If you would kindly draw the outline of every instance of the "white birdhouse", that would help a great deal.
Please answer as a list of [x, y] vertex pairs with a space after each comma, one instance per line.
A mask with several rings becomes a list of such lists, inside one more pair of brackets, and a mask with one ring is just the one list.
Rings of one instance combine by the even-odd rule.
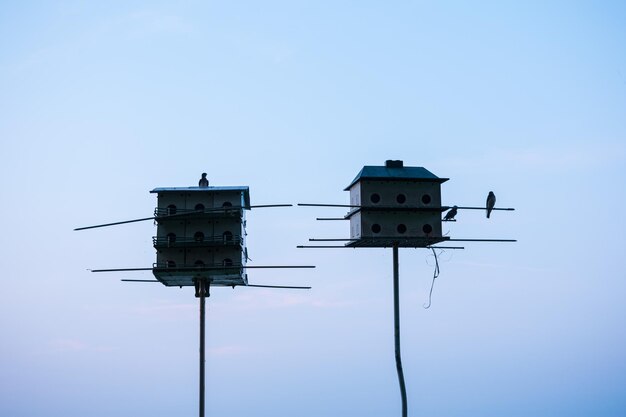
[[441, 184], [448, 178], [439, 178], [423, 167], [405, 167], [402, 161], [387, 160], [385, 166], [365, 166], [345, 190], [350, 192], [350, 205], [354, 206], [346, 216], [350, 221], [350, 235], [351, 241], [347, 246], [387, 247], [395, 244], [408, 247], [424, 247], [448, 239], [442, 236], [441, 215]]
[[157, 251], [157, 259], [152, 272], [158, 280], [168, 286], [193, 286], [196, 280], [200, 278], [210, 280], [210, 286], [247, 285], [247, 279], [244, 268], [247, 258], [247, 252], [245, 246], [245, 217], [244, 210], [250, 208], [249, 188], [245, 186], [237, 187], [207, 187], [198, 187], [156, 188], [150, 192], [158, 195], [158, 201], [155, 216], [158, 225], [157, 234], [153, 239], [154, 246]]

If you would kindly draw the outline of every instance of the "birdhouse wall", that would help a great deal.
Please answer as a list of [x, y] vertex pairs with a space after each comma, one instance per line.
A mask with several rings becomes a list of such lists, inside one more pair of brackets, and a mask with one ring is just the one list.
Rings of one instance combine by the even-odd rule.
[[362, 204], [362, 203], [361, 183], [356, 183], [351, 187], [349, 191], [350, 193], [350, 205], [357, 206], [363, 205]]
[[225, 232], [230, 232], [234, 236], [242, 236], [243, 232], [242, 221], [240, 217], [227, 218], [225, 217], [214, 221], [212, 225], [213, 225], [213, 236], [223, 236]]
[[173, 192], [159, 193], [158, 198], [158, 203], [159, 215], [168, 214], [166, 210], [171, 206], [175, 206], [177, 211], [181, 210], [197, 210], [200, 205], [206, 209], [219, 208], [227, 206], [241, 207], [244, 206], [243, 196], [240, 191], [216, 191], [208, 190], [205, 192]]
[[[439, 182], [427, 181], [377, 180], [368, 180], [364, 179], [354, 184], [350, 189], [350, 204], [360, 207], [353, 209], [357, 212], [350, 217], [350, 231], [351, 239], [386, 237], [408, 238], [441, 237], [442, 233], [440, 208], [441, 204], [441, 187]], [[410, 209], [432, 209], [432, 211], [419, 211]]]
[[213, 237], [216, 233], [215, 232], [215, 220], [210, 219], [206, 218], [192, 218], [185, 221], [185, 237], [190, 239], [194, 238], [194, 241], [199, 241]]
[[353, 239], [360, 239], [362, 236], [362, 227], [363, 222], [361, 217], [362, 213], [360, 211], [354, 215], [350, 218], [350, 238]]
[[216, 247], [211, 247], [164, 248], [157, 251], [157, 264], [162, 267], [167, 265], [168, 261], [174, 261], [177, 267], [190, 266], [197, 265], [197, 262], [201, 262], [205, 265], [224, 265], [225, 261], [229, 260], [235, 265], [245, 265], [245, 260], [243, 252], [236, 246], [214, 248]]
[[186, 263], [185, 249], [181, 248], [175, 247], [177, 248], [170, 247], [172, 248], [167, 248], [161, 249], [157, 251], [157, 260], [156, 262], [158, 267], [164, 267], [170, 263], [170, 262], [174, 262], [176, 267], [183, 267]]
[[[210, 187], [204, 190], [189, 186], [189, 189], [155, 189], [158, 195], [156, 214], [157, 220], [157, 232], [153, 242], [157, 253], [154, 274], [158, 280], [169, 286], [183, 286], [194, 285], [195, 280], [201, 278], [211, 279], [212, 285], [244, 285], [247, 281], [243, 268], [233, 268], [228, 266], [241, 266], [246, 264], [245, 245], [245, 211], [242, 207], [247, 206], [249, 200], [247, 187]], [[195, 268], [205, 265], [212, 268]], [[214, 268], [218, 266], [226, 268]]]
[[185, 193], [166, 193], [158, 194], [157, 207], [157, 214], [160, 215], [175, 214], [180, 210], [185, 209], [186, 203]]
[[351, 239], [371, 238], [382, 237], [414, 238], [419, 237], [441, 237], [442, 233], [440, 214], [436, 212], [392, 211], [368, 211], [365, 209], [350, 218]]
[[189, 265], [193, 265], [198, 261], [204, 262], [205, 265], [223, 265], [226, 260], [230, 260], [235, 265], [246, 264], [243, 261], [243, 256], [242, 251], [238, 248], [233, 246], [231, 247], [205, 248], [198, 247], [186, 249], [187, 262]]
[[184, 237], [186, 234], [186, 222], [183, 220], [170, 220], [166, 221], [162, 221], [158, 224], [157, 229], [157, 237], [161, 237], [164, 238], [170, 234], [174, 234], [176, 237]]
[[[169, 260], [175, 262], [176, 266], [192, 266], [199, 262], [209, 265], [222, 265], [225, 259], [236, 265], [245, 263], [244, 248], [244, 209], [236, 209], [244, 204], [242, 192], [235, 190], [224, 190], [216, 191], [211, 189], [201, 192], [166, 192], [158, 194], [157, 216], [182, 215], [181, 217], [165, 217], [158, 220], [157, 234], [154, 243], [157, 250], [157, 264], [164, 267]], [[222, 211], [222, 207], [235, 207], [234, 210]]]
[[228, 206], [241, 207], [245, 205], [243, 201], [243, 197], [241, 192], [235, 191], [218, 191], [213, 194], [213, 198], [214, 198], [212, 207], [217, 208]]
[[233, 237], [239, 237], [244, 235], [241, 218], [237, 217], [232, 217], [210, 218], [202, 217], [204, 218], [193, 219], [182, 221], [162, 221], [157, 228], [157, 237], [164, 238], [172, 233], [178, 238], [186, 238], [193, 239], [200, 232], [204, 239], [211, 239], [215, 240], [219, 237], [221, 237], [226, 233], [230, 232]]
[[214, 206], [214, 198], [213, 193], [205, 192], [207, 193], [193, 192], [191, 193], [186, 193], [185, 198], [185, 210], [196, 210], [209, 209]]
[[353, 185], [350, 189], [350, 200], [352, 205], [387, 207], [418, 207], [422, 208], [441, 207], [441, 188], [440, 183], [427, 181], [396, 181], [362, 180]]

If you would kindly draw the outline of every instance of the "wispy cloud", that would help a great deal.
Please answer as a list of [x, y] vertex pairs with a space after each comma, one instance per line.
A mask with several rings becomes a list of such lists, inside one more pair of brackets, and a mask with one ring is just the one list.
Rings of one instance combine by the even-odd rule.
[[115, 350], [115, 347], [105, 346], [98, 346], [92, 345], [82, 340], [75, 338], [59, 338], [48, 341], [48, 345], [49, 351], [55, 353], [67, 353], [90, 352], [109, 352]]
[[315, 297], [308, 294], [277, 294], [276, 291], [261, 290], [251, 294], [246, 294], [238, 295], [232, 304], [231, 308], [246, 310], [256, 310], [263, 309], [267, 310], [274, 309], [285, 309], [297, 307], [304, 307], [321, 309], [332, 308], [340, 308], [350, 306], [349, 302], [333, 300], [327, 297]]
[[249, 352], [250, 348], [244, 346], [236, 345], [227, 345], [225, 346], [220, 346], [207, 349], [208, 354], [212, 356], [232, 356], [241, 354]]
[[626, 155], [626, 146], [622, 143], [592, 143], [588, 144], [580, 144], [569, 146], [541, 146], [529, 148], [499, 150], [494, 154], [495, 158], [506, 164], [521, 164], [525, 166], [537, 167], [562, 170], [563, 169], [569, 170], [587, 167], [595, 167], [616, 162], [621, 159]]
[[186, 316], [191, 312], [195, 312], [197, 309], [197, 305], [193, 303], [172, 303], [163, 301], [152, 304], [147, 304], [136, 307], [134, 312], [142, 315], [174, 317], [181, 316]]
[[523, 271], [537, 273], [553, 273], [556, 269], [553, 267], [539, 267], [524, 265], [523, 264], [515, 265], [500, 263], [476, 262], [469, 262], [466, 261], [462, 262], [458, 262], [456, 266], [465, 266], [475, 268], [480, 268], [501, 269], [509, 271], [516, 271], [514, 270]]
[[445, 159], [444, 164], [457, 167], [464, 170], [471, 169], [481, 171], [487, 169], [491, 171], [504, 167], [508, 168], [515, 167], [545, 171], [573, 171], [594, 168], [620, 163], [626, 159], [626, 143], [614, 141], [601, 141], [597, 140], [586, 143], [567, 144], [563, 143], [551, 143], [529, 146], [512, 146], [495, 149], [468, 158], [466, 154]]
[[181, 34], [190, 33], [193, 28], [191, 24], [180, 16], [155, 10], [144, 10], [132, 13], [119, 19], [116, 23], [125, 28], [132, 34], [136, 36], [143, 36], [163, 33], [170, 34]]
[[186, 19], [178, 15], [155, 9], [147, 9], [105, 18], [99, 18], [86, 28], [74, 33], [70, 36], [58, 37], [42, 40], [38, 47], [0, 68], [14, 74], [30, 70], [47, 70], [50, 66], [61, 65], [66, 65], [79, 60], [85, 60], [84, 56], [98, 50], [99, 46], [112, 42], [124, 42], [138, 40], [163, 35], [185, 35], [193, 32], [193, 25]]
[[51, 347], [53, 351], [60, 352], [76, 352], [85, 350], [87, 347], [86, 343], [80, 340], [76, 339], [56, 339], [49, 342], [49, 346]]

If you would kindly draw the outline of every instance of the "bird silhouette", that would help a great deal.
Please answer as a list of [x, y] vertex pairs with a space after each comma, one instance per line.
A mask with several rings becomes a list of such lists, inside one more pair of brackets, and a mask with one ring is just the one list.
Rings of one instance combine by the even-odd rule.
[[491, 211], [492, 211], [495, 205], [496, 199], [496, 197], [492, 190], [490, 191], [487, 198], [486, 203], [486, 218], [490, 218]]
[[207, 187], [209, 186], [209, 182], [207, 178], [206, 179], [207, 174], [206, 173], [202, 173], [202, 177], [199, 181], [199, 187]]
[[445, 221], [449, 221], [454, 219], [457, 214], [457, 206], [455, 205], [448, 211], [444, 218]]

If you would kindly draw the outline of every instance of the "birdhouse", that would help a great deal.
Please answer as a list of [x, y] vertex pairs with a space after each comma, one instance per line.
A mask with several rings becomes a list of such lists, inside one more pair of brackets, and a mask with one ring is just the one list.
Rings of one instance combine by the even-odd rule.
[[158, 202], [155, 211], [155, 220], [157, 224], [157, 234], [153, 239], [153, 245], [157, 252], [157, 258], [153, 268], [153, 275], [166, 286], [193, 286], [198, 279], [209, 280], [211, 286], [247, 285], [247, 277], [243, 270], [247, 259], [247, 251], [245, 247], [245, 210], [250, 208], [249, 190], [248, 186], [221, 187], [210, 186], [193, 187], [156, 188], [150, 192], [157, 194]]
[[402, 161], [387, 160], [385, 166], [365, 166], [345, 190], [350, 192], [351, 211], [345, 217], [350, 220], [350, 241], [347, 246], [389, 247], [395, 244], [402, 247], [425, 247], [446, 240], [442, 235], [441, 214], [441, 184], [448, 178], [439, 178], [423, 167], [405, 167]]

